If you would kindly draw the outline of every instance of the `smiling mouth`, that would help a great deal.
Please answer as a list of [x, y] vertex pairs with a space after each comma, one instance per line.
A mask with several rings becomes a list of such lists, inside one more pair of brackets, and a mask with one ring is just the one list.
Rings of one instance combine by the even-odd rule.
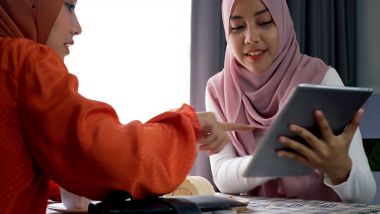
[[250, 56], [258, 56], [264, 53], [264, 51], [262, 50], [260, 51], [256, 51], [245, 54], [245, 55]]
[[253, 51], [245, 54], [245, 56], [249, 58], [251, 60], [255, 61], [259, 61], [263, 56], [265, 52], [265, 50], [259, 50], [257, 51]]

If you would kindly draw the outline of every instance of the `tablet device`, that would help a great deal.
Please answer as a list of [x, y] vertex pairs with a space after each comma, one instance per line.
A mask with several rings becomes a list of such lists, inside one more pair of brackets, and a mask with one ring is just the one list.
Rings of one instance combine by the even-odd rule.
[[303, 139], [288, 131], [288, 124], [297, 124], [313, 132], [316, 136], [320, 136], [319, 128], [317, 124], [314, 120], [313, 112], [317, 109], [322, 110], [329, 123], [335, 135], [342, 132], [347, 124], [353, 119], [354, 115], [366, 101], [372, 92], [371, 88], [328, 86], [309, 84], [299, 84], [285, 105], [282, 111], [267, 132], [258, 143], [258, 147], [243, 175], [246, 177], [271, 177], [307, 175], [314, 170], [303, 165], [297, 161], [292, 159], [280, 157], [275, 152], [280, 149], [292, 150], [277, 141], [277, 136], [286, 136], [296, 140], [299, 142], [306, 143]]

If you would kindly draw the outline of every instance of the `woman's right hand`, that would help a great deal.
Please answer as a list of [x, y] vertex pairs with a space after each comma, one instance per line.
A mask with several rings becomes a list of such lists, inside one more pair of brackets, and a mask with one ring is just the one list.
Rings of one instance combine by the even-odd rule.
[[346, 181], [350, 174], [352, 166], [352, 161], [349, 155], [349, 149], [354, 135], [359, 125], [364, 109], [358, 110], [353, 119], [346, 127], [342, 133], [338, 134], [334, 134], [328, 120], [321, 110], [317, 110], [313, 113], [320, 130], [321, 136], [317, 136], [303, 127], [293, 124], [289, 126], [289, 130], [305, 140], [308, 143], [305, 145], [299, 142], [283, 136], [279, 138], [279, 142], [280, 142], [298, 152], [277, 151], [279, 156], [293, 159], [298, 161], [305, 165], [323, 172], [333, 185], [337, 185]]
[[197, 116], [200, 124], [200, 134], [198, 139], [199, 149], [201, 151], [208, 151], [209, 155], [215, 154], [221, 151], [224, 147], [230, 140], [226, 132], [229, 131], [251, 131], [255, 128], [250, 125], [239, 124], [218, 122], [213, 112], [197, 112]]

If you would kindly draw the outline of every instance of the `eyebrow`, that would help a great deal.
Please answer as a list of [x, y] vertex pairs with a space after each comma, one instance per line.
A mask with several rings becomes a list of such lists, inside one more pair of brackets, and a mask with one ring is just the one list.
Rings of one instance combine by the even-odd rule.
[[[269, 9], [267, 8], [260, 10], [254, 13], [254, 16], [257, 16], [264, 13], [269, 12]], [[231, 15], [230, 20], [241, 19], [244, 17], [238, 15], [236, 16], [232, 16]]]
[[264, 13], [269, 12], [269, 10], [270, 9], [266, 8], [264, 9], [263, 9], [259, 11], [255, 12], [255, 14], [253, 15], [257, 16]]
[[76, 6], [77, 0], [66, 0], [63, 2], [67, 3], [72, 4], [75, 6]]

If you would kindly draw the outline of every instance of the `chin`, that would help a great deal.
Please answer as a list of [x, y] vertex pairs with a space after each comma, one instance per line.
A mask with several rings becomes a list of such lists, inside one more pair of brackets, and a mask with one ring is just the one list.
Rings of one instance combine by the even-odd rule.
[[62, 60], [69, 54], [64, 53], [60, 53], [59, 55]]

